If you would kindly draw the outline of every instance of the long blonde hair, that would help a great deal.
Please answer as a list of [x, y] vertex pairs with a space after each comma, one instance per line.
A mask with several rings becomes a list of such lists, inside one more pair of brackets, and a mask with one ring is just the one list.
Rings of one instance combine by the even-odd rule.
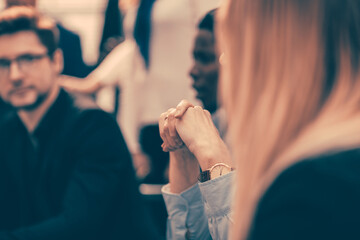
[[230, 232], [231, 239], [242, 239], [246, 237], [259, 199], [277, 175], [288, 166], [305, 158], [328, 152], [360, 147], [360, 76], [359, 69], [360, 41], [360, 1], [356, 0], [225, 0], [219, 14], [218, 36], [221, 50], [224, 51], [224, 63], [220, 84], [223, 102], [229, 116], [229, 129], [237, 171], [236, 188], [234, 202], [234, 224]]

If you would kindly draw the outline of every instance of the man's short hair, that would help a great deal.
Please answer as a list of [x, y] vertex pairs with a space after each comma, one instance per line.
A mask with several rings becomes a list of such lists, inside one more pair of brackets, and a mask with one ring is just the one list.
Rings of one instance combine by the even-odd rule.
[[49, 57], [52, 57], [54, 53], [58, 48], [59, 35], [58, 30], [56, 24], [54, 20], [42, 14], [32, 7], [24, 6], [15, 6], [3, 10], [0, 14], [0, 36], [10, 34], [14, 34], [18, 32], [25, 31], [31, 31], [35, 33], [39, 38], [41, 42], [47, 49]]
[[201, 29], [209, 31], [214, 34], [215, 16], [217, 9], [212, 9], [214, 10], [209, 11], [205, 16], [200, 22], [198, 25], [198, 29], [203, 30]]

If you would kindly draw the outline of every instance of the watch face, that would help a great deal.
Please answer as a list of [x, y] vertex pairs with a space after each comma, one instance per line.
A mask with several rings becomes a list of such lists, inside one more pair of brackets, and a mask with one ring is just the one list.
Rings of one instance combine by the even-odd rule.
[[215, 178], [226, 174], [230, 172], [232, 170], [230, 169], [229, 168], [225, 166], [219, 165], [220, 166], [215, 166], [211, 171], [210, 175], [210, 179], [214, 179]]

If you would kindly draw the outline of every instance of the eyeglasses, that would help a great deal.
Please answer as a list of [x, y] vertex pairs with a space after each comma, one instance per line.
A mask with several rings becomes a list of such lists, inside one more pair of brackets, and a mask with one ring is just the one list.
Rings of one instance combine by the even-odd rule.
[[48, 55], [49, 54], [46, 53], [42, 54], [27, 54], [21, 55], [13, 59], [0, 58], [0, 78], [8, 77], [12, 63], [16, 62], [17, 65], [19, 69], [22, 73], [27, 73], [31, 71], [34, 64], [38, 61], [48, 56]]

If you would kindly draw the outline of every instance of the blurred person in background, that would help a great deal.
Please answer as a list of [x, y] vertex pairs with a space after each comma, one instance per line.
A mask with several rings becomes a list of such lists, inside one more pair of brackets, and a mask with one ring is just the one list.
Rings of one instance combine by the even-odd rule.
[[0, 97], [17, 111], [0, 123], [0, 232], [0, 240], [53, 239], [157, 239], [151, 222], [145, 214], [136, 183], [130, 155], [115, 120], [108, 114], [98, 108], [89, 98], [71, 94], [60, 88], [58, 83], [63, 64], [62, 52], [58, 47], [58, 30], [53, 20], [39, 13], [32, 7], [18, 6], [8, 8], [0, 13]]
[[100, 64], [105, 57], [119, 44], [124, 40], [122, 22], [123, 17], [121, 12], [119, 8], [119, 0], [108, 0], [108, 1], [104, 16], [104, 24], [99, 49], [99, 55], [98, 64]]
[[[160, 119], [160, 126], [164, 133], [164, 143], [177, 159], [178, 171], [178, 180], [189, 179], [169, 187], [188, 189], [186, 196], [189, 200], [197, 196], [190, 187], [196, 182], [197, 163], [209, 176], [204, 185], [213, 193], [209, 199], [208, 191], [201, 191], [201, 200], [205, 206], [205, 213], [209, 219], [209, 229], [213, 239], [360, 239], [358, 224], [360, 193], [360, 113], [359, 109], [360, 93], [360, 2], [355, 0], [321, 0], [317, 1], [297, 0], [226, 0], [219, 12], [219, 26], [220, 48], [224, 53], [224, 63], [221, 73], [222, 99], [228, 115], [233, 164], [211, 122], [209, 113], [188, 103], [179, 105], [175, 111], [163, 113]], [[234, 166], [237, 170], [233, 187], [234, 196], [229, 188], [232, 184], [231, 171]], [[200, 219], [201, 210], [192, 207], [192, 219]], [[176, 213], [182, 206], [168, 206], [169, 211]], [[229, 236], [226, 227], [230, 224]], [[213, 211], [206, 211], [208, 207]]]
[[150, 159], [150, 172], [143, 181], [147, 183], [153, 183], [162, 184], [167, 182], [165, 171], [168, 161], [168, 154], [163, 152], [161, 148], [161, 140], [157, 123], [158, 117], [161, 113], [178, 103], [183, 98], [195, 101], [194, 91], [191, 87], [191, 80], [188, 75], [191, 64], [191, 52], [192, 42], [196, 33], [196, 25], [201, 17], [208, 11], [219, 5], [220, 0], [191, 0], [181, 1], [159, 0], [144, 0], [139, 2], [135, 1], [126, 1], [125, 6], [130, 6], [125, 13], [124, 25], [125, 41], [113, 50], [98, 68], [92, 72], [85, 81], [78, 81], [78, 84], [65, 84], [69, 89], [88, 92], [94, 91], [105, 85], [119, 84], [121, 89], [120, 109], [117, 119], [124, 132], [124, 136], [133, 155], [135, 165], [139, 162], [146, 162], [145, 158]]
[[226, 134], [227, 126], [225, 112], [218, 100], [218, 86], [219, 70], [220, 66], [218, 50], [216, 42], [215, 31], [215, 16], [216, 10], [212, 10], [201, 20], [198, 26], [198, 32], [196, 36], [193, 51], [193, 56], [194, 62], [189, 74], [193, 80], [192, 86], [196, 92], [196, 98], [200, 100], [204, 108], [210, 112], [213, 121], [219, 132], [220, 136], [224, 139]]
[[[87, 66], [83, 61], [81, 45], [80, 38], [77, 34], [69, 30], [59, 23], [56, 23], [60, 33], [59, 36], [59, 46], [63, 53], [64, 61], [64, 65], [63, 69], [62, 74], [77, 77], [86, 77], [89, 73], [91, 71], [91, 67]], [[28, 6], [37, 7], [37, 0], [6, 0], [6, 7], [17, 6]]]
[[[122, 14], [119, 8], [119, 0], [108, 0], [107, 6], [104, 15], [104, 22], [102, 34], [100, 43], [99, 48], [99, 55], [98, 60], [96, 66], [98, 66], [111, 51], [117, 46], [124, 41], [124, 36], [122, 24], [123, 19]], [[107, 111], [112, 114], [113, 114], [116, 119], [119, 109], [120, 89], [119, 85], [114, 85], [100, 90], [102, 91], [92, 93], [94, 96], [98, 104]], [[105, 108], [103, 103], [105, 102]]]

